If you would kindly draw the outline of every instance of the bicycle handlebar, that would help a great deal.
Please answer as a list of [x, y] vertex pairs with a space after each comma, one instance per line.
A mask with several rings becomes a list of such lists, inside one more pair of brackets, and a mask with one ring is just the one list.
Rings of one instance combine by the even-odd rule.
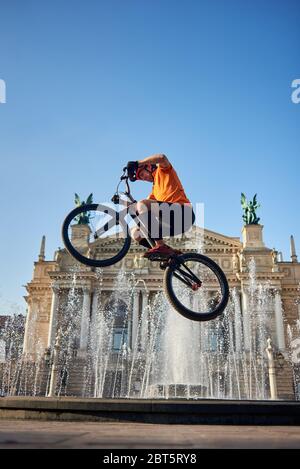
[[133, 200], [131, 195], [130, 188], [128, 180], [129, 178], [128, 174], [127, 167], [124, 167], [122, 176], [120, 178], [120, 182], [119, 182], [114, 195], [111, 200], [114, 204], [118, 204], [120, 199], [119, 194], [119, 186], [122, 181], [125, 181], [126, 186], [126, 190], [125, 195], [126, 195], [131, 199]]

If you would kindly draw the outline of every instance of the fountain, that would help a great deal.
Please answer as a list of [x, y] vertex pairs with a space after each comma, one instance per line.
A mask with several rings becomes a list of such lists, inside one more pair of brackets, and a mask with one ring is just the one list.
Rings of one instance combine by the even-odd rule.
[[[103, 285], [103, 271], [95, 270], [98, 287], [93, 296], [93, 313], [88, 324], [88, 341], [82, 340], [82, 322], [83, 301], [80, 283], [81, 270], [77, 267], [70, 276], [70, 287], [59, 312], [60, 316], [54, 346], [45, 351], [37, 340], [37, 332], [34, 326], [27, 332], [26, 340], [36, 341], [36, 353], [34, 357], [23, 353], [22, 347], [24, 330], [17, 327], [17, 319], [9, 321], [1, 334], [0, 341], [4, 339], [10, 348], [7, 359], [0, 364], [0, 418], [24, 418], [24, 410], [29, 418], [65, 419], [123, 420], [168, 423], [254, 423], [298, 424], [300, 420], [300, 408], [297, 403], [270, 400], [276, 398], [276, 380], [272, 382], [271, 397], [269, 376], [275, 377], [274, 350], [269, 339], [272, 335], [271, 326], [282, 311], [280, 297], [268, 282], [261, 283], [257, 280], [255, 263], [252, 257], [247, 267], [247, 281], [244, 285], [244, 305], [237, 289], [232, 287], [229, 303], [223, 315], [215, 320], [204, 323], [189, 321], [174, 311], [167, 302], [162, 291], [150, 296], [145, 282], [122, 268], [115, 278], [113, 292], [108, 296]], [[295, 341], [300, 341], [300, 321], [288, 329], [289, 339], [287, 356], [282, 357], [286, 367], [287, 359], [293, 366], [295, 388], [299, 383], [299, 365], [294, 365]], [[136, 319], [131, 314], [138, 302], [140, 307]], [[141, 288], [145, 294], [139, 299]], [[275, 352], [279, 344], [275, 344]]]
[[[163, 292], [158, 292], [150, 301], [143, 302], [136, 322], [132, 324], [131, 312], [141, 282], [147, 294], [147, 286], [143, 281], [137, 280], [133, 274], [121, 269], [115, 280], [113, 292], [109, 298], [105, 298], [102, 286], [103, 271], [97, 269], [98, 287], [94, 299], [97, 309], [89, 324], [89, 338], [85, 352], [80, 349], [80, 313], [82, 300], [77, 285], [78, 269], [73, 271], [72, 280], [57, 333], [56, 346], [45, 354], [37, 341], [37, 353], [33, 361], [22, 353], [22, 337], [17, 335], [16, 323], [12, 320], [2, 334], [4, 338], [10, 335], [15, 345], [13, 354], [8, 354], [8, 360], [1, 364], [0, 389], [2, 395], [61, 396], [74, 395], [93, 398], [180, 399], [245, 399], [264, 400], [269, 398], [268, 362], [266, 352], [267, 339], [271, 336], [271, 319], [275, 309], [281, 307], [279, 295], [269, 288], [268, 282], [262, 284], [256, 281], [256, 267], [253, 257], [248, 264], [249, 285], [244, 287], [246, 301], [242, 316], [240, 298], [237, 290], [233, 287], [229, 303], [224, 314], [218, 319], [205, 323], [189, 321], [175, 312], [164, 297]], [[33, 326], [28, 333], [27, 340], [36, 340], [36, 332]], [[290, 341], [297, 332], [289, 329]]]
[[[0, 334], [0, 392], [1, 397], [0, 416], [18, 417], [18, 408], [27, 410], [28, 418], [39, 418], [44, 409], [46, 418], [69, 418], [142, 420], [146, 422], [203, 423], [283, 423], [298, 424], [300, 420], [300, 405], [296, 402], [284, 402], [279, 399], [293, 399], [293, 383], [296, 396], [300, 396], [300, 321], [295, 321], [300, 309], [297, 305], [296, 279], [300, 279], [300, 273], [294, 242], [291, 243], [291, 262], [278, 261], [277, 252], [265, 247], [262, 236], [263, 226], [246, 217], [242, 243], [236, 238], [223, 237], [215, 233], [195, 228], [191, 237], [180, 241], [186, 251], [194, 250], [212, 257], [224, 270], [231, 286], [229, 302], [224, 313], [213, 321], [203, 322], [190, 321], [175, 312], [167, 301], [161, 286], [161, 272], [156, 264], [146, 268], [137, 248], [134, 258], [130, 255], [121, 263], [103, 270], [77, 265], [65, 250], [57, 251], [53, 261], [44, 261], [45, 239], [43, 238], [38, 262], [35, 265], [33, 280], [26, 287], [29, 294], [26, 298], [29, 305], [25, 338], [15, 319], [8, 322]], [[206, 310], [208, 303], [213, 301], [215, 286], [209, 279], [192, 301], [199, 301], [200, 310]], [[86, 225], [72, 225], [81, 248], [87, 248]], [[114, 240], [108, 239], [103, 247], [96, 245], [105, 256], [115, 250]], [[285, 336], [283, 303], [287, 308], [289, 325]], [[191, 301], [191, 296], [179, 291], [182, 301]]]

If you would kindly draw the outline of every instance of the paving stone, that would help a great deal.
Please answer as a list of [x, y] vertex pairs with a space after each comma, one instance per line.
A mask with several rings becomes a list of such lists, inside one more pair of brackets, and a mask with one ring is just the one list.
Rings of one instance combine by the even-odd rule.
[[173, 425], [122, 423], [66, 422], [47, 422], [24, 420], [0, 420], [0, 448], [103, 448], [107, 449], [122, 448], [136, 448], [153, 449], [166, 448], [172, 449], [228, 448], [300, 448], [300, 427], [292, 426], [245, 426], [201, 425]]

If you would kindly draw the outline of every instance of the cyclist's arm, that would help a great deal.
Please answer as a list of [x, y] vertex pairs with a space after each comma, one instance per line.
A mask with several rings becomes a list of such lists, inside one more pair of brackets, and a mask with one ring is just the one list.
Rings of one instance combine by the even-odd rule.
[[162, 154], [154, 154], [142, 160], [139, 160], [138, 163], [139, 165], [150, 164], [156, 164], [165, 169], [169, 168], [171, 165], [166, 155]]

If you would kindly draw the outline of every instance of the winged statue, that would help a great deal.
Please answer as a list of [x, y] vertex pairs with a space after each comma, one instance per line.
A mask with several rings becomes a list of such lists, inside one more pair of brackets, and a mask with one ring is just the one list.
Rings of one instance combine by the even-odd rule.
[[241, 205], [244, 212], [243, 217], [242, 217], [245, 224], [258, 224], [260, 219], [256, 214], [256, 210], [260, 207], [260, 205], [257, 201], [257, 194], [255, 194], [252, 200], [248, 202], [244, 193], [241, 193]]
[[[91, 204], [93, 201], [93, 194], [91, 193], [88, 197], [86, 201], [81, 201], [79, 196], [76, 192], [75, 195], [75, 203], [76, 207], [81, 207], [79, 206]], [[75, 219], [77, 222], [77, 224], [88, 224], [90, 219], [90, 213], [88, 212], [84, 213], [80, 213]]]

